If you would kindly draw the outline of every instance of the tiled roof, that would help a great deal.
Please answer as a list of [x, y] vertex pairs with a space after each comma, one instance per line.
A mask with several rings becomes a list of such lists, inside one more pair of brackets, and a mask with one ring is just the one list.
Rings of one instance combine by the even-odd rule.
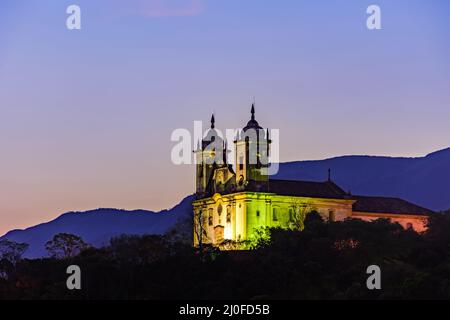
[[[266, 192], [279, 195], [327, 199], [347, 199], [356, 201], [353, 205], [353, 211], [357, 212], [376, 213], [422, 215], [427, 216], [435, 212], [398, 198], [361, 196], [354, 196], [347, 193], [332, 181], [321, 182], [305, 181], [283, 180], [273, 180], [271, 179], [268, 184], [264, 182], [250, 181], [248, 183], [242, 191], [261, 192]], [[226, 194], [238, 192], [235, 185], [235, 179], [226, 184], [224, 190], [220, 193]], [[215, 191], [209, 188], [207, 193], [209, 197]]]
[[408, 214], [417, 215], [429, 215], [435, 213], [428, 209], [419, 206], [399, 198], [378, 197], [362, 196], [352, 196], [356, 201], [353, 206], [353, 211], [359, 212], [376, 213]]
[[[350, 199], [351, 197], [337, 185], [331, 181], [321, 182], [302, 181], [282, 180], [274, 180], [270, 179], [267, 192], [274, 193], [278, 195], [305, 197], [315, 198], [338, 199]], [[259, 188], [258, 190], [259, 184], [255, 182], [250, 182], [246, 189], [250, 191], [263, 191]]]

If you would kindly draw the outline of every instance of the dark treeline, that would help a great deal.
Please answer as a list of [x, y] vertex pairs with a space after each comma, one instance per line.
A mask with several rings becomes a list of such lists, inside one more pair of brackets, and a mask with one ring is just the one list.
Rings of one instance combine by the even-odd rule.
[[[302, 232], [270, 229], [270, 240], [263, 235], [253, 251], [221, 252], [212, 248], [205, 248], [203, 252], [199, 252], [175, 234], [164, 236], [124, 236], [112, 240], [109, 246], [101, 249], [87, 248], [74, 257], [8, 261], [3, 259], [0, 266], [0, 298], [13, 299], [415, 299], [450, 299], [450, 216], [438, 215], [430, 220], [428, 231], [423, 236], [382, 219], [371, 223], [358, 220], [330, 223], [323, 222], [318, 215], [309, 214], [305, 222], [306, 229]], [[82, 271], [82, 291], [69, 291], [66, 286], [66, 268], [70, 265], [79, 265]], [[381, 267], [382, 290], [369, 291], [366, 286], [366, 270], [369, 265], [377, 265]]]

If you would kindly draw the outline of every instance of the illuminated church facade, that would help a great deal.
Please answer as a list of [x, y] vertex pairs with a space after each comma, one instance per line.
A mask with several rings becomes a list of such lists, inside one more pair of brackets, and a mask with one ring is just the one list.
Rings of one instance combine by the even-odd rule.
[[354, 218], [370, 221], [383, 218], [399, 223], [405, 228], [411, 228], [419, 232], [425, 231], [428, 218], [432, 211], [397, 198], [358, 196], [347, 193], [329, 178], [324, 182], [276, 180], [269, 176], [269, 158], [271, 141], [268, 130], [264, 130], [255, 119], [255, 105], [251, 107], [251, 118], [243, 129], [239, 131], [234, 141], [234, 168], [227, 160], [227, 142], [220, 137], [215, 128], [214, 115], [211, 120], [211, 127], [194, 152], [196, 159], [196, 196], [193, 202], [194, 218], [194, 245], [209, 244], [216, 246], [231, 242], [238, 243], [252, 240], [259, 228], [270, 227], [303, 229], [303, 221], [307, 212], [316, 211], [326, 220], [330, 222]]

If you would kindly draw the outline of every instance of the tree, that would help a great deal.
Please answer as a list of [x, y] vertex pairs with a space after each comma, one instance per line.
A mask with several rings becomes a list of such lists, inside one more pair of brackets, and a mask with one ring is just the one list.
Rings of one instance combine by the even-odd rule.
[[246, 249], [252, 244], [250, 241], [237, 241], [226, 239], [225, 240], [221, 242], [218, 246], [219, 249], [221, 250], [230, 251], [234, 251]]
[[290, 210], [290, 227], [295, 230], [298, 230], [303, 231], [305, 227], [304, 223], [307, 215], [311, 212], [313, 211], [313, 210], [309, 203], [298, 200], [297, 200], [293, 202], [293, 203]]
[[205, 226], [205, 221], [203, 213], [203, 210], [199, 210], [197, 213], [193, 212], [193, 219], [194, 223], [193, 226], [195, 238], [197, 240], [199, 251], [202, 252], [204, 243], [204, 241], [207, 237], [207, 232]]
[[73, 257], [77, 255], [81, 252], [90, 246], [84, 242], [81, 237], [71, 234], [64, 233], [60, 233], [55, 235], [52, 240], [48, 241], [45, 246], [47, 251], [51, 257], [59, 259], [65, 259]]
[[13, 265], [17, 265], [15, 264], [20, 260], [22, 256], [25, 252], [28, 249], [29, 245], [25, 243], [19, 243], [11, 241], [5, 239], [0, 241], [0, 260], [5, 260], [9, 262]]
[[270, 246], [271, 242], [271, 229], [267, 227], [260, 227], [258, 228], [254, 228], [249, 240], [244, 243], [245, 246], [246, 244], [246, 249], [250, 249], [253, 250]]
[[120, 235], [122, 236], [112, 238], [108, 248], [111, 255], [114, 259], [124, 263], [139, 265], [152, 263], [152, 262], [161, 260], [170, 254], [169, 245], [170, 241], [168, 241], [167, 237], [159, 235], [146, 235], [142, 236], [132, 235]]
[[188, 245], [192, 245], [193, 241], [193, 232], [194, 216], [191, 214], [178, 220], [172, 228], [167, 231], [165, 235], [169, 241], [174, 242], [178, 242], [183, 243]]

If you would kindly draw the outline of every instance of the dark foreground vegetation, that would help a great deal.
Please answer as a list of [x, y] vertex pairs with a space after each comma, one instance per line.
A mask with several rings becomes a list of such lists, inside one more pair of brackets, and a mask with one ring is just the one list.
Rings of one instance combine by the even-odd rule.
[[[270, 229], [270, 241], [262, 237], [253, 251], [221, 252], [208, 247], [201, 252], [193, 248], [178, 235], [133, 237], [125, 236], [112, 240], [110, 246], [101, 249], [89, 248], [74, 257], [64, 258], [58, 257], [35, 260], [22, 260], [13, 255], [3, 256], [0, 267], [0, 298], [7, 299], [415, 299], [450, 299], [450, 216], [439, 215], [431, 220], [428, 233], [421, 235], [384, 220], [369, 223], [357, 220], [327, 224], [314, 214], [309, 214], [305, 222], [305, 230], [301, 232]], [[376, 264], [382, 268], [382, 290], [369, 291], [366, 286], [366, 267]], [[79, 265], [82, 271], [82, 290], [69, 291], [66, 286], [66, 268], [70, 265]]]

